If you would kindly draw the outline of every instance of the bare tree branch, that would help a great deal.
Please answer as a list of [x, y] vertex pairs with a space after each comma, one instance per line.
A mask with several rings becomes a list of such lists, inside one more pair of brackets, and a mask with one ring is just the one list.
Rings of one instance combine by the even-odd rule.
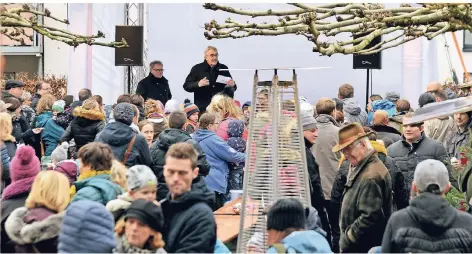
[[[99, 31], [94, 35], [89, 36], [73, 33], [69, 31], [38, 23], [38, 17], [48, 18], [65, 24], [69, 24], [68, 19], [61, 19], [52, 15], [50, 11], [46, 9], [43, 11], [35, 10], [33, 6], [29, 4], [24, 4], [19, 8], [13, 8], [7, 9], [3, 3], [0, 7], [0, 24], [2, 27], [0, 33], [12, 40], [18, 42], [22, 45], [26, 44], [23, 37], [27, 37], [32, 41], [33, 39], [31, 35], [27, 35], [24, 28], [28, 28], [52, 40], [60, 41], [74, 47], [78, 46], [81, 44], [94, 45], [118, 48], [124, 47], [128, 47], [127, 41], [122, 38], [122, 41], [105, 42], [95, 41], [99, 38], [105, 38], [105, 34]], [[21, 15], [22, 13], [33, 14], [31, 18], [27, 19]]]
[[[214, 20], [205, 24], [205, 38], [212, 39], [232, 38], [236, 39], [254, 36], [275, 36], [289, 34], [300, 35], [314, 43], [313, 51], [329, 56], [336, 54], [373, 54], [389, 48], [395, 47], [420, 37], [424, 37], [430, 40], [443, 33], [465, 30], [472, 31], [472, 21], [471, 4], [462, 3], [456, 4], [451, 3], [427, 4], [421, 4], [417, 8], [407, 4], [402, 4], [396, 8], [387, 8], [382, 4], [364, 4], [340, 3], [321, 5], [311, 5], [299, 3], [291, 3], [287, 4], [297, 9], [283, 10], [271, 10], [256, 11], [244, 10], [212, 3], [207, 3], [202, 6], [210, 10], [236, 14], [253, 18], [258, 17], [276, 17], [279, 22], [239, 22], [229, 18], [221, 25]], [[378, 44], [371, 46], [371, 41], [380, 36], [388, 36]], [[349, 34], [348, 39], [339, 40], [335, 37], [342, 34]]]

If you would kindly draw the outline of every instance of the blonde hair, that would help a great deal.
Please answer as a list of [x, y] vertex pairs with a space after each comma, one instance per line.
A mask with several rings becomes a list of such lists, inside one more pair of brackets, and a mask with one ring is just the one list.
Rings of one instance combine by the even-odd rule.
[[209, 109], [207, 110], [211, 113], [215, 113], [219, 114], [224, 118], [232, 117], [237, 119], [242, 120], [242, 113], [240, 109], [235, 104], [232, 98], [231, 98], [227, 96], [224, 96], [220, 99], [215, 101], [215, 103], [211, 103]]
[[98, 101], [92, 98], [85, 100], [82, 105], [82, 108], [86, 110], [91, 110], [95, 109], [99, 110], [100, 109], [100, 105]]
[[[149, 245], [151, 249], [157, 249], [162, 248], [166, 245], [165, 244], [163, 240], [162, 235], [160, 232], [156, 232], [155, 230], [151, 229], [151, 234], [148, 240]], [[124, 220], [122, 219], [117, 222], [115, 226], [115, 232], [116, 232], [118, 236], [122, 236], [125, 232], [126, 224]]]
[[49, 111], [52, 109], [52, 105], [53, 105], [55, 101], [55, 97], [53, 95], [49, 94], [44, 94], [46, 95], [41, 96], [37, 104], [36, 110], [36, 114], [38, 115], [42, 113], [42, 112]]
[[27, 91], [23, 90], [21, 97], [21, 100], [24, 101], [30, 101], [32, 97], [31, 93], [30, 93]]
[[4, 112], [2, 113], [0, 113], [0, 140], [3, 141], [11, 140], [13, 137], [13, 141], [14, 140], [13, 136], [11, 134], [13, 129], [12, 122], [12, 118], [9, 113]]
[[126, 175], [127, 167], [117, 160], [113, 160], [111, 170], [110, 176], [112, 181], [113, 182], [117, 184], [125, 191], [127, 191], [127, 186]]
[[69, 191], [70, 185], [68, 178], [64, 175], [58, 172], [54, 171], [41, 171], [35, 178], [29, 195], [25, 202], [25, 207], [30, 208], [45, 207], [58, 213], [63, 212], [69, 203], [70, 199]]

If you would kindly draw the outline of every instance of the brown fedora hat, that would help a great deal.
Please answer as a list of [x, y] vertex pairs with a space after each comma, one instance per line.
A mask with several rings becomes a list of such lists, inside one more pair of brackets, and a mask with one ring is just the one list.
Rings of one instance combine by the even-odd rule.
[[353, 143], [357, 140], [358, 140], [369, 135], [371, 133], [366, 133], [363, 128], [359, 123], [351, 123], [339, 129], [338, 136], [339, 140], [338, 144], [333, 147], [332, 151], [334, 152], [338, 152], [342, 150]]

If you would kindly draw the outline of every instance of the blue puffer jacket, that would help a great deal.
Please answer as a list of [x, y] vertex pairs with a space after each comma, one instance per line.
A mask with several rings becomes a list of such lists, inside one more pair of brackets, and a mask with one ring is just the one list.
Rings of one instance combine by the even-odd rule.
[[232, 148], [218, 136], [213, 132], [206, 129], [199, 129], [194, 134], [194, 138], [199, 144], [206, 155], [208, 162], [210, 165], [210, 171], [205, 180], [209, 188], [214, 191], [221, 193], [226, 193], [229, 172], [228, 165], [229, 162], [238, 163], [245, 161], [245, 154], [238, 152]]
[[65, 130], [52, 119], [52, 112], [46, 111], [37, 116], [35, 123], [35, 128], [44, 128], [41, 133], [41, 137], [45, 150], [45, 156], [50, 156], [56, 147], [60, 140]]
[[103, 204], [87, 200], [83, 200], [71, 204], [67, 209], [62, 223], [59, 235], [58, 253], [112, 253], [113, 248], [115, 248], [114, 227], [114, 220], [112, 214], [108, 212]]
[[106, 205], [109, 201], [117, 198], [123, 191], [120, 186], [112, 182], [110, 176], [106, 174], [102, 174], [79, 181], [74, 182], [76, 189], [76, 193], [72, 199], [70, 203], [82, 200], [89, 200], [101, 203], [101, 204]]
[[[320, 234], [316, 232], [311, 230], [306, 231], [297, 231], [290, 234], [281, 240], [280, 242], [287, 251], [283, 253], [333, 253], [326, 239]], [[266, 253], [280, 253], [274, 247], [270, 247]]]
[[389, 118], [395, 115], [396, 113], [396, 108], [395, 104], [390, 101], [386, 100], [379, 100], [372, 102], [371, 106], [373, 111], [368, 113], [368, 122], [370, 126], [372, 124], [374, 112], [378, 110], [383, 110], [387, 112]]

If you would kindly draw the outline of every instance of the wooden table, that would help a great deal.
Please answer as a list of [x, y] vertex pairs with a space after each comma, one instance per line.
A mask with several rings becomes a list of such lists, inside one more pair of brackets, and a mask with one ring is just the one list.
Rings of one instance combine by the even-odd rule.
[[[241, 215], [234, 213], [232, 208], [235, 204], [240, 203], [242, 204], [242, 199], [241, 197], [230, 202], [216, 211], [214, 213], [216, 223], [217, 227], [217, 238], [225, 243], [229, 242], [238, 236], [240, 227], [240, 223]], [[246, 217], [244, 228], [250, 228], [257, 220], [257, 216]], [[250, 201], [249, 204], [254, 205], [255, 208], [253, 214], [257, 214], [258, 210], [258, 201]]]

